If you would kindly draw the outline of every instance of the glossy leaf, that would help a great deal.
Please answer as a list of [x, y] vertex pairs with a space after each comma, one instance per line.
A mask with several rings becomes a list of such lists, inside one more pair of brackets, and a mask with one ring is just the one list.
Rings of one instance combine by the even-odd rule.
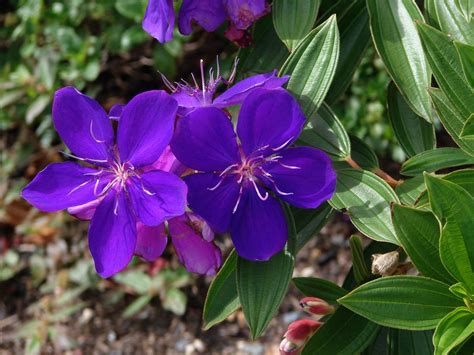
[[308, 121], [299, 138], [299, 140], [302, 144], [311, 146], [322, 150], [329, 154], [334, 160], [344, 160], [350, 155], [351, 147], [348, 135], [342, 124], [334, 113], [327, 104], [323, 103], [316, 113], [309, 117]]
[[403, 175], [414, 176], [421, 174], [424, 172], [433, 172], [442, 169], [459, 166], [474, 164], [474, 157], [467, 154], [460, 149], [456, 148], [443, 147], [423, 152], [409, 159], [402, 165], [401, 172]]
[[336, 101], [349, 85], [356, 70], [370, 42], [369, 18], [365, 0], [355, 0], [348, 3], [335, 9], [340, 35], [340, 53], [335, 75], [325, 100], [327, 103], [331, 104]]
[[465, 123], [461, 131], [461, 135], [460, 133], [462, 139], [474, 139], [474, 114], [471, 114], [471, 115]]
[[376, 323], [397, 329], [422, 330], [435, 328], [438, 322], [447, 314], [460, 305], [460, 300], [450, 293], [446, 284], [429, 278], [418, 276], [393, 276], [374, 280], [360, 286], [339, 300], [341, 304], [362, 316]]
[[435, 134], [433, 125], [423, 119], [413, 112], [392, 81], [388, 87], [387, 106], [388, 104], [388, 114], [390, 122], [398, 141], [406, 154], [410, 157], [427, 150], [433, 149], [436, 144]]
[[357, 354], [364, 350], [374, 339], [377, 335], [379, 329], [378, 325], [362, 317], [343, 307], [339, 307], [336, 311], [324, 324], [309, 340], [306, 344], [302, 352], [303, 355], [314, 355], [312, 354], [325, 355], [344, 354], [348, 355]]
[[388, 339], [389, 355], [432, 355], [434, 350], [433, 344], [432, 343], [433, 331], [429, 330], [425, 331], [410, 331], [398, 329], [389, 329], [388, 334]]
[[369, 170], [374, 170], [379, 167], [379, 163], [378, 158], [372, 148], [368, 146], [365, 142], [356, 136], [350, 134], [351, 152], [351, 157], [361, 168]]
[[395, 189], [395, 191], [403, 205], [415, 205], [419, 197], [426, 189], [424, 182], [424, 177], [420, 175], [410, 179], [405, 180], [399, 185]]
[[455, 279], [448, 273], [440, 259], [439, 252], [440, 226], [435, 216], [430, 212], [422, 211], [412, 208], [399, 205], [393, 205], [393, 221], [398, 239], [415, 266], [425, 276], [430, 277], [449, 284], [455, 283]]
[[430, 84], [431, 73], [415, 26], [415, 21], [423, 21], [423, 17], [413, 0], [393, 0], [389, 1], [367, 0], [367, 4], [370, 16], [370, 25], [373, 41], [380, 56], [384, 62], [389, 73], [407, 102], [416, 113], [428, 121], [432, 122], [429, 96], [426, 89]]
[[442, 319], [435, 332], [433, 338], [433, 342], [435, 346], [435, 355], [446, 355], [457, 346], [474, 334], [474, 314], [464, 307], [460, 307], [447, 315]]
[[346, 210], [356, 228], [369, 237], [375, 240], [388, 242], [398, 244], [393, 225], [391, 221], [390, 204], [393, 202], [399, 202], [397, 196], [386, 182], [371, 172], [353, 169], [342, 169], [337, 172], [337, 184], [335, 193], [330, 201], [336, 209], [342, 210]]
[[463, 70], [464, 74], [466, 80], [473, 89], [474, 85], [474, 46], [455, 41], [454, 44], [458, 53]]
[[334, 283], [330, 281], [323, 279], [311, 277], [297, 277], [292, 280], [295, 285], [305, 296], [310, 297], [317, 297], [322, 299], [329, 303], [333, 304], [337, 304], [337, 299], [342, 297], [347, 294], [347, 291]]
[[334, 76], [339, 55], [339, 33], [335, 16], [331, 16], [329, 19], [312, 31], [306, 37], [288, 58], [281, 69], [281, 73], [292, 75], [287, 85], [287, 89], [295, 95], [299, 100], [306, 117], [310, 117], [317, 111], [328, 91], [331, 83]]
[[455, 3], [461, 11], [467, 21], [471, 21], [473, 13], [474, 13], [474, 1], [472, 0], [454, 0]]
[[291, 52], [296, 46], [312, 29], [316, 19], [320, 2], [320, 0], [299, 1], [287, 0], [274, 0], [272, 7], [273, 21], [276, 32], [279, 38], [283, 41]]
[[364, 257], [362, 243], [360, 237], [356, 235], [352, 235], [350, 239], [350, 245], [352, 260], [352, 269], [355, 279], [355, 281], [359, 284], [369, 280], [371, 276], [370, 271], [365, 262]]
[[203, 317], [204, 329], [207, 330], [216, 324], [221, 322], [240, 307], [240, 304], [237, 292], [236, 283], [236, 274], [237, 254], [233, 250], [213, 280], [208, 290], [204, 306]]
[[425, 181], [428, 191], [431, 208], [443, 224], [440, 242], [440, 254], [442, 262], [450, 273], [459, 281], [464, 283], [470, 292], [474, 294], [474, 199], [470, 196], [468, 192], [461, 187], [451, 182], [438, 178], [429, 175], [425, 175]]

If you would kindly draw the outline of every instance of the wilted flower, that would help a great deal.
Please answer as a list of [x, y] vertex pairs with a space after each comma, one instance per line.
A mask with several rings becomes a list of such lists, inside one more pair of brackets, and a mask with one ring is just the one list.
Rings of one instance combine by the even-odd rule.
[[333, 313], [335, 310], [335, 308], [327, 303], [327, 302], [319, 298], [313, 297], [306, 297], [300, 300], [300, 305], [303, 309], [309, 313], [316, 315], [325, 315]]
[[133, 256], [137, 243], [137, 230], [157, 227], [166, 220], [184, 213], [186, 202], [186, 186], [180, 178], [173, 174], [156, 169], [149, 168], [160, 156], [172, 137], [177, 105], [173, 97], [162, 91], [149, 91], [136, 96], [122, 110], [115, 141], [110, 119], [97, 102], [71, 87], [56, 91], [53, 107], [53, 122], [58, 133], [77, 159], [96, 166], [96, 169], [69, 162], [50, 164], [25, 187], [22, 194], [25, 199], [40, 210], [50, 212], [65, 209], [86, 219], [91, 218], [89, 233], [89, 245], [97, 272], [103, 277], [108, 277], [125, 268]]
[[243, 101], [237, 125], [237, 134], [240, 140], [239, 145], [230, 120], [221, 110], [214, 108], [198, 108], [178, 121], [171, 147], [176, 156], [183, 164], [201, 172], [184, 177], [189, 189], [188, 200], [191, 209], [206, 220], [214, 230], [221, 233], [230, 231], [237, 253], [248, 260], [266, 260], [283, 249], [288, 237], [287, 226], [283, 209], [274, 195], [295, 206], [303, 208], [315, 208], [331, 197], [335, 189], [336, 177], [330, 158], [320, 150], [307, 147], [289, 147], [299, 135], [305, 122], [305, 118], [296, 100], [283, 89], [270, 90], [260, 88], [255, 90]]
[[302, 347], [311, 335], [315, 333], [322, 324], [321, 322], [311, 320], [307, 319], [302, 319], [293, 322], [289, 324], [287, 332], [284, 335], [284, 337], [280, 344], [280, 354], [285, 355], [294, 355], [299, 354]]

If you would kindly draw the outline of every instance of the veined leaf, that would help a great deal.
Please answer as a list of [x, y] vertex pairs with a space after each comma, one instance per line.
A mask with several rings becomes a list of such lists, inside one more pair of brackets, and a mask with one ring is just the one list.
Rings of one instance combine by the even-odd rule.
[[414, 176], [421, 174], [424, 172], [433, 172], [441, 169], [458, 166], [469, 165], [474, 164], [474, 157], [467, 154], [463, 151], [457, 148], [442, 147], [423, 152], [409, 159], [402, 165], [401, 172], [403, 175]]
[[473, 13], [474, 13], [474, 0], [454, 0], [455, 3], [461, 11], [467, 21], [471, 21]]
[[410, 331], [391, 328], [388, 332], [388, 346], [390, 355], [432, 355], [434, 350], [432, 342], [433, 332], [432, 330], [422, 331]]
[[287, 87], [299, 100], [306, 117], [310, 117], [317, 111], [328, 91], [336, 70], [337, 63], [339, 55], [339, 34], [335, 16], [331, 16], [329, 19], [308, 34], [306, 38], [302, 40], [300, 44], [288, 58], [282, 67], [280, 74], [291, 74]]
[[427, 90], [430, 84], [431, 73], [415, 25], [415, 21], [423, 21], [423, 17], [413, 0], [393, 0], [389, 1], [367, 0], [367, 4], [370, 16], [370, 25], [373, 41], [380, 56], [384, 62], [389, 73], [407, 102], [416, 113], [428, 121], [432, 122], [429, 96]]
[[458, 53], [463, 70], [466, 80], [473, 89], [474, 87], [474, 46], [455, 41], [454, 44]]
[[353, 169], [342, 169], [337, 172], [337, 182], [336, 191], [330, 202], [337, 209], [342, 210], [346, 209], [352, 221], [356, 228], [369, 237], [375, 240], [388, 242], [398, 244], [391, 217], [390, 206], [391, 202], [399, 202], [398, 197], [386, 182], [371, 172]]
[[337, 304], [337, 299], [342, 297], [349, 292], [344, 289], [330, 281], [324, 279], [309, 277], [297, 277], [292, 280], [295, 285], [305, 296], [312, 297], [317, 297], [322, 299], [329, 303], [333, 304]]
[[451, 294], [446, 284], [429, 278], [418, 276], [392, 276], [371, 281], [360, 286], [339, 300], [341, 304], [358, 314], [376, 323], [397, 329], [422, 330], [435, 328], [438, 322], [447, 314], [459, 306], [461, 301]]
[[378, 158], [373, 149], [366, 144], [363, 140], [354, 135], [349, 135], [350, 139], [351, 147], [351, 158], [362, 168], [368, 170], [374, 170], [379, 167], [379, 163]]
[[465, 123], [461, 131], [461, 138], [464, 139], [474, 139], [474, 114], [472, 114]]
[[420, 175], [410, 179], [405, 180], [399, 185], [395, 188], [395, 192], [396, 192], [401, 202], [405, 205], [409, 205], [413, 206], [417, 201], [419, 197], [426, 189], [424, 183], [424, 177]]
[[276, 32], [281, 40], [282, 40], [291, 52], [296, 46], [312, 29], [316, 19], [320, 3], [320, 0], [299, 1], [287, 0], [274, 0], [272, 7], [273, 21]]
[[427, 122], [413, 112], [402, 96], [393, 82], [390, 82], [388, 89], [388, 94], [387, 101], [389, 118], [396, 137], [405, 153], [410, 157], [427, 150], [433, 149], [436, 144], [436, 139], [433, 125]]
[[398, 239], [414, 264], [423, 275], [430, 277], [449, 284], [455, 283], [455, 279], [448, 273], [440, 259], [439, 252], [440, 226], [435, 216], [430, 212], [422, 211], [412, 208], [399, 205], [393, 205], [393, 221]]
[[447, 355], [457, 346], [474, 334], [474, 314], [464, 307], [460, 307], [450, 313], [443, 318], [436, 329], [433, 337], [433, 341], [435, 346], [435, 355]]

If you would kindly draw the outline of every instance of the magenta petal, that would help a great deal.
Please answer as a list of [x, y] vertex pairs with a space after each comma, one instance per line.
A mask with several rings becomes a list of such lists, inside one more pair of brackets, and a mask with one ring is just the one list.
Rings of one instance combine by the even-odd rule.
[[244, 152], [248, 155], [259, 149], [263, 152], [266, 146], [268, 151], [275, 150], [287, 145], [294, 141], [299, 135], [305, 122], [305, 117], [300, 107], [295, 99], [285, 89], [274, 89], [272, 90], [260, 88], [254, 90], [244, 101], [241, 107], [237, 125], [237, 133], [240, 139]]
[[227, 13], [233, 25], [238, 29], [244, 30], [250, 27], [255, 21], [269, 12], [269, 6], [266, 0], [223, 0]]
[[142, 26], [144, 30], [161, 43], [162, 43], [172, 40], [175, 17], [173, 5], [173, 0], [149, 0], [144, 17], [142, 22]]
[[113, 143], [114, 135], [112, 127], [107, 114], [99, 104], [91, 98], [81, 93], [76, 89], [72, 87], [67, 87], [57, 90], [54, 97], [52, 112], [53, 116], [53, 121], [55, 128], [66, 145], [73, 153], [81, 158], [100, 163], [105, 163], [109, 158], [110, 149]]
[[171, 146], [167, 146], [158, 160], [154, 162], [151, 166], [146, 167], [142, 170], [146, 171], [159, 170], [172, 173], [177, 176], [181, 176], [187, 169], [186, 165], [185, 167], [180, 161], [179, 162], [171, 150]]
[[213, 105], [216, 107], [222, 108], [234, 105], [241, 104], [246, 97], [255, 89], [260, 88], [273, 89], [278, 88], [285, 84], [289, 80], [289, 76], [278, 77], [276, 74], [276, 69], [273, 72], [255, 75], [241, 81], [231, 87], [213, 101]]
[[180, 178], [170, 173], [159, 171], [151, 171], [142, 174], [140, 178], [131, 177], [127, 188], [132, 205], [135, 212], [142, 223], [149, 226], [157, 226], [167, 219], [184, 214], [186, 203], [187, 186]]
[[154, 90], [145, 92], [134, 97], [124, 108], [119, 122], [117, 136], [117, 143], [122, 163], [129, 162], [136, 167], [142, 167], [154, 163], [160, 156], [165, 148], [170, 142], [173, 132], [175, 118], [177, 110], [177, 103], [170, 95], [163, 91]]
[[151, 262], [157, 259], [161, 256], [165, 249], [167, 244], [167, 236], [164, 224], [159, 225], [154, 227], [147, 226], [139, 222], [137, 224], [137, 241], [135, 249], [135, 254], [141, 257], [146, 260]]
[[99, 275], [105, 278], [111, 276], [125, 268], [131, 260], [135, 249], [136, 241], [136, 223], [132, 213], [127, 204], [126, 198], [124, 193], [118, 193], [112, 189], [97, 208], [90, 225], [89, 230], [89, 246], [95, 265], [96, 270]]
[[[84, 204], [96, 199], [98, 197], [94, 194], [97, 177], [93, 175], [85, 175], [99, 173], [95, 169], [84, 167], [78, 164], [71, 162], [66, 162], [62, 163], [53, 163], [48, 165], [45, 169], [38, 173], [34, 179], [22, 190], [22, 197], [35, 207], [43, 211], [52, 212], [64, 209], [70, 207]], [[99, 180], [97, 191], [104, 187], [108, 180], [105, 178]]]
[[[200, 216], [205, 219], [216, 232], [223, 233], [229, 230], [229, 227], [233, 209], [237, 201], [239, 193], [239, 186], [234, 176], [229, 176], [222, 180], [217, 174], [209, 173], [199, 173], [191, 175], [185, 177], [184, 180], [188, 186], [188, 202], [191, 209]], [[218, 183], [219, 185], [217, 188], [213, 189]]]
[[[249, 260], [267, 260], [275, 254], [283, 250], [288, 237], [287, 226], [283, 210], [279, 202], [269, 195], [264, 201], [258, 196], [253, 186], [245, 187], [238, 207], [232, 218], [231, 227], [231, 234], [234, 245], [239, 256]], [[259, 187], [260, 191], [260, 195], [265, 197], [265, 191]]]
[[236, 138], [231, 121], [227, 117], [222, 111], [216, 108], [201, 108], [195, 110], [178, 121], [175, 134], [171, 143], [171, 148], [178, 159], [185, 165], [191, 168], [201, 171], [213, 171], [224, 170], [230, 165], [234, 164], [240, 160]]
[[183, 2], [178, 15], [179, 30], [184, 35], [189, 35], [192, 31], [192, 22], [196, 22], [208, 32], [214, 32], [225, 20], [225, 10], [222, 3], [222, 0], [183, 0]]
[[222, 263], [222, 259], [220, 249], [212, 242], [207, 241], [190, 226], [190, 221], [186, 215], [174, 218], [169, 221], [169, 230], [174, 247], [178, 256], [179, 260], [185, 267], [188, 271], [206, 275], [214, 275]]
[[297, 207], [304, 208], [315, 208], [325, 201], [330, 199], [335, 191], [336, 183], [336, 174], [332, 166], [331, 159], [325, 153], [318, 149], [307, 147], [298, 147], [286, 149], [277, 154], [282, 157], [276, 162], [267, 163], [262, 168], [272, 176], [266, 180], [266, 185], [270, 188], [284, 200]]
[[187, 212], [186, 214], [190, 221], [193, 226], [197, 226], [201, 231], [202, 237], [203, 235], [204, 240], [208, 241], [212, 241], [214, 239], [215, 235], [215, 234], [210, 227], [207, 222], [196, 214], [191, 212]]

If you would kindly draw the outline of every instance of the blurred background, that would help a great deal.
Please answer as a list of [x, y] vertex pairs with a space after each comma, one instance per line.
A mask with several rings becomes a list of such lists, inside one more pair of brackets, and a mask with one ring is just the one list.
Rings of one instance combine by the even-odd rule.
[[[173, 42], [161, 45], [141, 29], [141, 21], [146, 5], [146, 0], [16, 0], [2, 0], [0, 8], [0, 251], [0, 353], [112, 353], [209, 354], [274, 354], [288, 323], [302, 316], [297, 301], [301, 296], [293, 287], [265, 336], [255, 342], [250, 341], [243, 317], [238, 311], [227, 321], [206, 332], [202, 330], [201, 313], [210, 279], [189, 274], [179, 265], [171, 248], [153, 265], [135, 259], [125, 272], [109, 280], [102, 280], [95, 273], [87, 245], [87, 223], [76, 220], [65, 213], [42, 214], [20, 198], [20, 189], [50, 162], [65, 160], [60, 153], [64, 148], [52, 126], [51, 103], [55, 89], [70, 85], [95, 98], [108, 110], [115, 103], [124, 103], [142, 91], [165, 88], [158, 70], [171, 80], [188, 79], [191, 72], [199, 74], [199, 58], [211, 66], [218, 54], [224, 72], [229, 70], [238, 52], [238, 48], [223, 37], [224, 28], [212, 34], [197, 30], [192, 36], [183, 37], [176, 31]], [[391, 171], [405, 158], [395, 140], [385, 112], [385, 91], [389, 78], [373, 48], [369, 46], [351, 85], [333, 107], [347, 129], [375, 150], [386, 170]], [[340, 283], [349, 267], [348, 237], [355, 231], [343, 216], [338, 215], [308, 244], [298, 257], [295, 276], [312, 276], [323, 277]], [[225, 257], [231, 248], [227, 238], [218, 241]], [[248, 74], [244, 66], [238, 69], [240, 79]]]

